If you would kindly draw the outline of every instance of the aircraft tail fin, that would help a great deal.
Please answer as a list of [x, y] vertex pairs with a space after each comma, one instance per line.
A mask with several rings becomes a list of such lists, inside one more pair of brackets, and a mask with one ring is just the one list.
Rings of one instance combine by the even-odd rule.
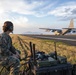
[[74, 28], [74, 26], [73, 19], [71, 19], [70, 23], [69, 28]]

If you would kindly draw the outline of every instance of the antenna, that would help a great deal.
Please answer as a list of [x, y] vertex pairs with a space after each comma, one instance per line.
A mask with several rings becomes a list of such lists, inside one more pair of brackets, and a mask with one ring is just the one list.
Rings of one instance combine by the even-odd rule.
[[35, 44], [33, 44], [33, 60], [35, 65], [36, 65], [36, 61], [35, 54]]
[[31, 54], [31, 59], [33, 56], [32, 46], [32, 42], [30, 42], [30, 46]]
[[56, 45], [56, 41], [54, 42], [55, 52], [55, 58], [57, 61], [57, 54]]

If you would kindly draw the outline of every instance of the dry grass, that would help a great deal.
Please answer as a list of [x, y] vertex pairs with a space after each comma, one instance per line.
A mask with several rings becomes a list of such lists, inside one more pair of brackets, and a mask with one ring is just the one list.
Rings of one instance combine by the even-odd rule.
[[[29, 37], [20, 35], [11, 35], [13, 43], [13, 44], [17, 49], [21, 50], [22, 54], [22, 56], [25, 54], [23, 54], [25, 50], [26, 55], [29, 54], [30, 54], [29, 48], [30, 50], [29, 46], [29, 42], [34, 42], [32, 43], [36, 44], [36, 50], [39, 51], [43, 51], [48, 54], [49, 53], [54, 51], [55, 50], [54, 43], [54, 42], [49, 40], [39, 39]], [[73, 64], [76, 63], [76, 46], [71, 46], [63, 44], [64, 43], [57, 42], [57, 47], [56, 47], [58, 55], [64, 56], [64, 54], [67, 58], [67, 60]]]
[[[54, 41], [52, 41], [52, 40], [50, 41], [50, 40], [44, 40], [44, 39], [36, 39], [36, 38], [31, 38], [32, 37], [22, 36], [22, 35], [11, 35], [11, 38], [12, 38], [12, 42], [15, 47], [15, 48], [21, 51], [21, 58], [23, 58], [26, 57], [27, 55], [30, 55], [30, 48], [29, 48], [29, 42], [31, 42], [33, 43], [36, 44], [36, 51], [44, 51], [45, 53], [47, 53], [47, 54], [51, 52], [54, 52], [55, 49], [55, 47], [54, 47]], [[68, 61], [71, 62], [72, 64], [75, 64], [76, 63], [76, 46], [69, 46], [69, 45], [65, 45], [65, 44], [58, 42], [56, 43], [56, 48], [58, 55], [61, 55], [61, 56], [66, 56]], [[2, 73], [2, 75], [5, 75], [5, 74], [3, 74], [4, 72]], [[23, 67], [21, 68], [22, 71]], [[23, 63], [23, 62], [22, 62]], [[5, 70], [4, 71], [5, 71]], [[7, 74], [6, 74], [7, 75]]]

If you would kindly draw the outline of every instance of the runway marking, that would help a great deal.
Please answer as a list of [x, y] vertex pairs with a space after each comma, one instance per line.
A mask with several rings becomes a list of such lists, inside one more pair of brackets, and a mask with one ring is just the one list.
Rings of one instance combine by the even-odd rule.
[[48, 39], [54, 39], [61, 40], [70, 41], [74, 41], [75, 43], [76, 40], [74, 39], [73, 39], [61, 38], [50, 37], [46, 37], [38, 36], [34, 36], [36, 37]]

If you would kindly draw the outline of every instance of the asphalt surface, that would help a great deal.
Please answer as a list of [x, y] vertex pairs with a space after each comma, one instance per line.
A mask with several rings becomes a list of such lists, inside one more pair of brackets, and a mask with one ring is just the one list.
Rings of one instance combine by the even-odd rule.
[[30, 37], [43, 39], [53, 40], [57, 42], [61, 42], [65, 43], [69, 45], [76, 46], [76, 35], [25, 35]]

